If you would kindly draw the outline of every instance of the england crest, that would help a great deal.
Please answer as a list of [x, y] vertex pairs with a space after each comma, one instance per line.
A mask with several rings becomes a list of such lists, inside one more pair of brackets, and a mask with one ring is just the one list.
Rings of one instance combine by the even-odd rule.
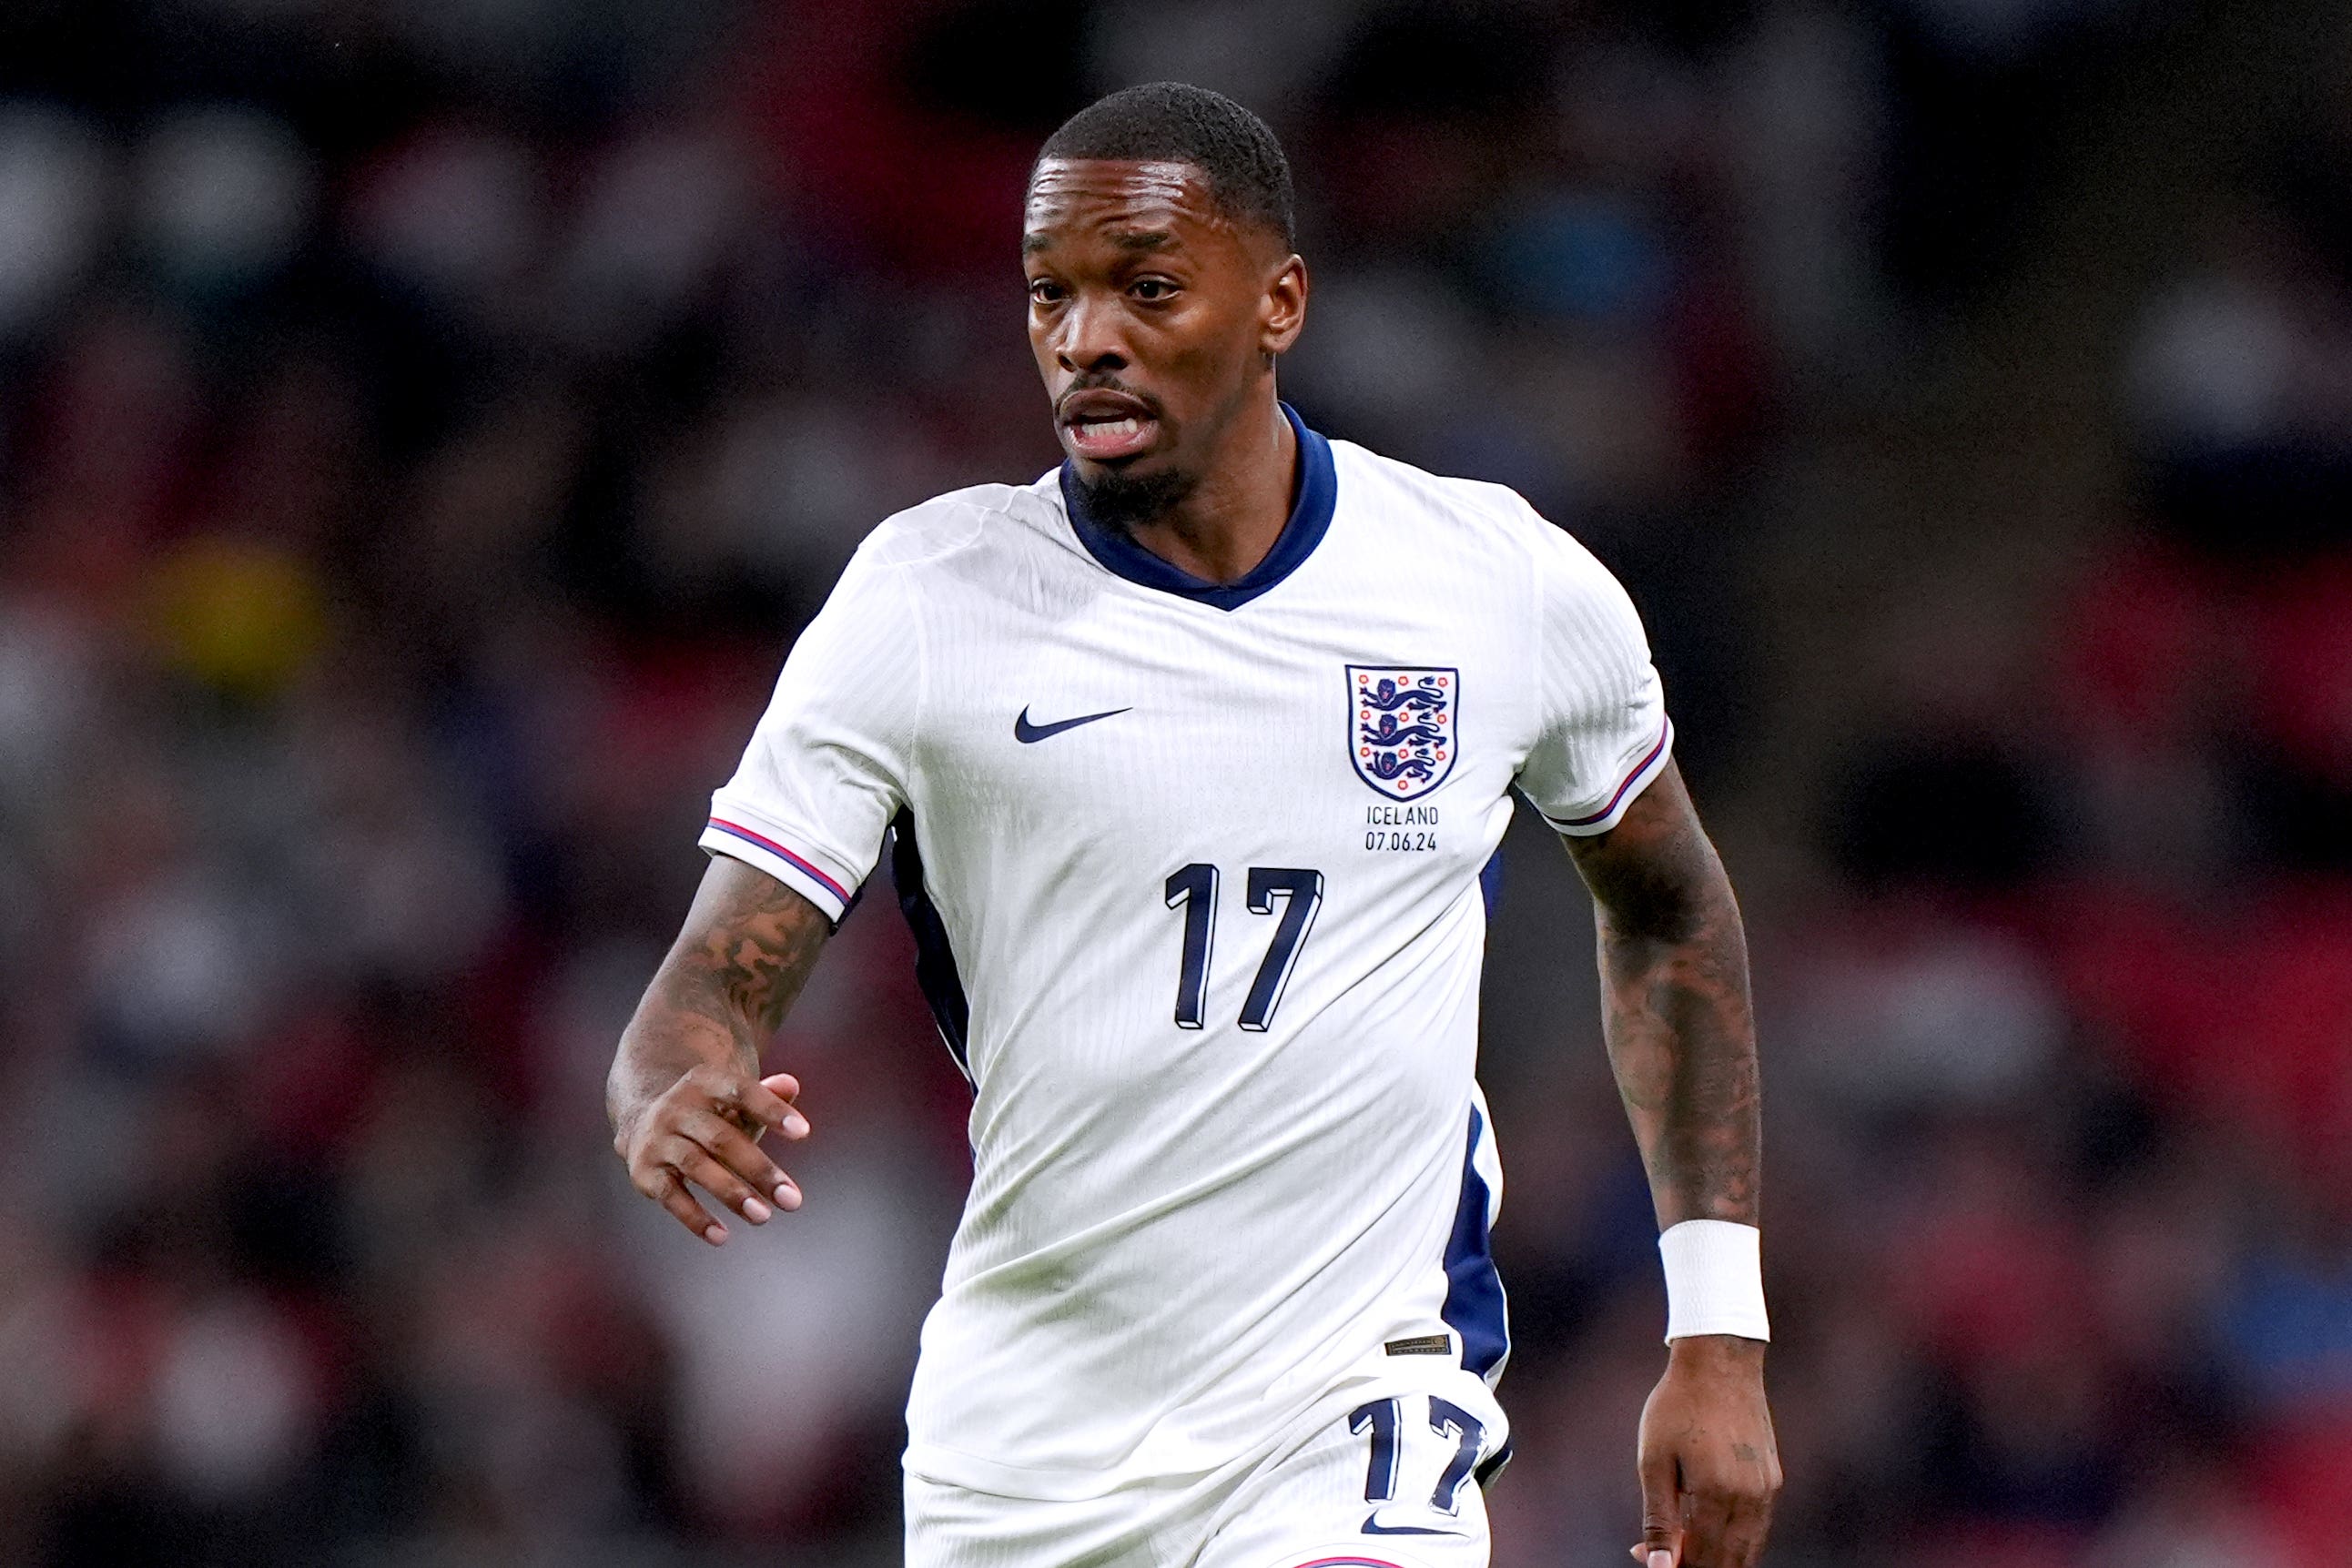
[[1454, 761], [1459, 688], [1459, 671], [1454, 668], [1358, 666], [1347, 665], [1349, 700], [1349, 758], [1359, 776], [1377, 792], [1397, 800], [1418, 800], [1433, 792], [1450, 772]]

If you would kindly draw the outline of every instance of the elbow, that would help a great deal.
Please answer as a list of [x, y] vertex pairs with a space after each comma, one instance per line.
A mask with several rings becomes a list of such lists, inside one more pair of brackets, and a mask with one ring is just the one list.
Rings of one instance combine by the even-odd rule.
[[1717, 939], [1727, 931], [1736, 936], [1740, 930], [1740, 915], [1727, 881], [1718, 868], [1713, 876], [1653, 884], [1641, 890], [1641, 896], [1599, 906], [1596, 913], [1605, 940], [1615, 946], [1672, 948]]

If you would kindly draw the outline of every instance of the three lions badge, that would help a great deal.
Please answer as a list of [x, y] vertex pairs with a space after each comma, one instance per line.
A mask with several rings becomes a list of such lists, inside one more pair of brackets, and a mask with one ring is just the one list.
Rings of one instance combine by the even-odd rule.
[[1346, 666], [1350, 697], [1350, 760], [1360, 777], [1377, 792], [1395, 800], [1418, 800], [1434, 790], [1450, 773], [1455, 756], [1455, 720], [1459, 694], [1458, 669], [1433, 667], [1360, 666]]

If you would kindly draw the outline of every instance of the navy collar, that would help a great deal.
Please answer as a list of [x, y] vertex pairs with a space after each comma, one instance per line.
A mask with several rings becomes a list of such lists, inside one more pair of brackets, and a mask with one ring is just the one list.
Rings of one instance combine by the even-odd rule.
[[1085, 517], [1082, 496], [1066, 461], [1059, 472], [1060, 486], [1075, 534], [1089, 553], [1107, 570], [1141, 586], [1175, 594], [1225, 611], [1236, 609], [1276, 586], [1306, 561], [1327, 532], [1337, 503], [1336, 470], [1328, 440], [1307, 427], [1290, 404], [1278, 405], [1297, 436], [1298, 463], [1294, 507], [1281, 534], [1266, 556], [1244, 577], [1227, 584], [1202, 580], [1168, 562], [1123, 534], [1099, 528]]

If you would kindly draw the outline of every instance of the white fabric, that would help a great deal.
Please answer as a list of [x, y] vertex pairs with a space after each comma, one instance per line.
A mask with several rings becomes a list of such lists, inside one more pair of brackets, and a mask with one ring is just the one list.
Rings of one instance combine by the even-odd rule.
[[[1444, 479], [1335, 442], [1336, 510], [1313, 553], [1262, 595], [1227, 611], [1109, 570], [1076, 533], [1055, 479], [955, 492], [891, 518], [873, 534], [791, 656], [738, 772], [718, 793], [704, 846], [770, 870], [834, 915], [877, 862], [886, 825], [905, 808], [968, 1004], [975, 1175], [909, 1399], [910, 1472], [1001, 1496], [1078, 1499], [1158, 1477], [1206, 1475], [1283, 1428], [1397, 1339], [1454, 1332], [1457, 1357], [1503, 1330], [1483, 1241], [1502, 1186], [1473, 1081], [1485, 916], [1478, 875], [1505, 832], [1515, 782], [1563, 831], [1604, 831], [1664, 764], [1669, 730], [1641, 627], [1621, 588], [1587, 551], [1502, 487]], [[1450, 671], [1446, 769], [1422, 799], [1394, 800], [1367, 779], [1352, 666]], [[1242, 1026], [1249, 992], [1297, 898], [1315, 906], [1265, 1028]], [[1175, 1023], [1187, 919], [1213, 904], [1200, 1028]], [[1252, 867], [1320, 873], [1319, 904], [1296, 876], [1249, 908]], [[1168, 879], [1191, 865], [1216, 867], [1215, 898], [1181, 899]], [[1014, 727], [1108, 715], [1023, 744]]]
[[1735, 1222], [1695, 1218], [1675, 1224], [1662, 1233], [1659, 1243], [1669, 1300], [1666, 1340], [1722, 1333], [1769, 1342], [1769, 1333], [1760, 1271], [1760, 1233], [1757, 1228]]
[[[1060, 1500], [1006, 1498], [936, 1482], [910, 1472], [905, 1479], [905, 1568], [1060, 1568], [1080, 1561], [1094, 1568], [1487, 1568], [1492, 1545], [1483, 1488], [1501, 1468], [1499, 1439], [1492, 1432], [1465, 1433], [1453, 1415], [1488, 1397], [1482, 1383], [1458, 1368], [1399, 1360], [1391, 1370], [1421, 1364], [1420, 1374], [1373, 1380], [1318, 1406], [1308, 1417], [1216, 1473], [1139, 1483], [1104, 1497]], [[1375, 1416], [1385, 1416], [1386, 1434], [1375, 1432]]]

